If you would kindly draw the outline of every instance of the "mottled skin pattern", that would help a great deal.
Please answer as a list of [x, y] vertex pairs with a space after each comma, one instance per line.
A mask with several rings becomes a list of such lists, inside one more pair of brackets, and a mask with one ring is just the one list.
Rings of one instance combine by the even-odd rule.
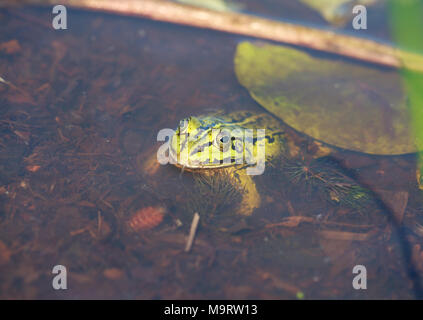
[[[284, 136], [280, 122], [268, 114], [245, 111], [239, 111], [224, 115], [190, 117], [181, 121], [180, 124], [170, 142], [170, 156], [174, 165], [188, 171], [194, 171], [209, 174], [218, 170], [224, 170], [232, 176], [238, 187], [243, 189], [243, 199], [236, 213], [244, 215], [251, 215], [255, 209], [260, 206], [261, 198], [256, 188], [252, 175], [248, 175], [246, 169], [250, 166], [254, 166], [255, 162], [251, 163], [258, 155], [258, 142], [264, 140], [255, 134], [257, 129], [265, 129], [264, 143], [265, 149], [264, 159], [266, 163], [284, 151]], [[243, 135], [246, 129], [253, 129], [254, 135], [250, 137], [246, 136], [244, 144], [238, 134]], [[246, 164], [248, 159], [250, 164]]]

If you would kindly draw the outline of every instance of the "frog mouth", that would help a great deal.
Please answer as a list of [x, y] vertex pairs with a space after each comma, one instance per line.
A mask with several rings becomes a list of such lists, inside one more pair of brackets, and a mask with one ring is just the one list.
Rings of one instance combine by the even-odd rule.
[[171, 147], [169, 149], [169, 155], [170, 163], [175, 166], [184, 170], [193, 171], [198, 170], [215, 169], [226, 168], [231, 166], [235, 166], [236, 164], [232, 162], [225, 163], [215, 162], [210, 163], [209, 158], [205, 161], [194, 161], [189, 159], [189, 156], [185, 161], [181, 161], [181, 159], [178, 160], [177, 154], [175, 150]]
[[[200, 160], [196, 160], [191, 158], [187, 153], [186, 159], [181, 159], [181, 157], [178, 158], [178, 154], [171, 144], [169, 147], [169, 160], [171, 164], [175, 166], [184, 170], [193, 171], [198, 170], [215, 169], [224, 168], [237, 165], [236, 163], [227, 159], [228, 160], [224, 162], [217, 160], [210, 162], [210, 159]], [[181, 144], [181, 150], [184, 146], [184, 144]]]

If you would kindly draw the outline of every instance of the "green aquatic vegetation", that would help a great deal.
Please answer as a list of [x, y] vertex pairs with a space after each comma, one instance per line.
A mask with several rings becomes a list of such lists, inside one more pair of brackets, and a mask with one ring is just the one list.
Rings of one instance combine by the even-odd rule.
[[329, 186], [329, 193], [331, 200], [343, 205], [353, 208], [359, 209], [368, 205], [371, 199], [369, 192], [364, 188], [360, 186], [354, 184], [348, 183], [340, 183]]
[[190, 214], [193, 213], [198, 212], [202, 218], [203, 221], [210, 221], [217, 215], [233, 212], [242, 200], [243, 191], [242, 187], [237, 185], [237, 183], [233, 181], [234, 177], [224, 170], [218, 170], [216, 171], [211, 171], [206, 174], [193, 173], [194, 182], [194, 186], [190, 187], [186, 187], [186, 207]]
[[299, 159], [289, 159], [283, 158], [280, 162], [280, 170], [293, 184], [302, 186], [306, 193], [315, 191], [322, 192], [327, 200], [342, 205], [358, 209], [368, 205], [371, 198], [369, 191], [359, 185], [350, 177], [344, 174], [341, 169], [337, 168], [333, 163], [325, 159], [320, 159], [307, 161]]
[[[423, 3], [419, 1], [391, 1], [389, 3], [390, 12], [392, 19], [392, 27], [395, 40], [400, 46], [416, 52], [423, 53], [423, 44], [421, 36], [423, 29], [423, 21], [422, 17], [423, 7]], [[413, 133], [414, 134], [418, 150], [423, 150], [423, 74], [409, 71], [404, 69], [402, 72], [403, 81], [405, 89], [409, 97], [409, 105], [410, 121]], [[420, 189], [423, 189], [423, 177], [421, 172], [423, 172], [423, 153], [419, 153], [419, 167], [417, 171], [417, 178]]]

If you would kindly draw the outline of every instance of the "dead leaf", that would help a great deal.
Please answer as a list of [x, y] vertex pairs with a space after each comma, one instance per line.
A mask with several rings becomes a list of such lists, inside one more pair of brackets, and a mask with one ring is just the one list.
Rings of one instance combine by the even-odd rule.
[[97, 206], [93, 203], [85, 200], [82, 200], [78, 202], [78, 205], [85, 207], [95, 208]]
[[9, 261], [11, 256], [11, 252], [7, 247], [1, 240], [0, 243], [0, 265], [3, 265], [8, 263]]
[[328, 239], [321, 238], [319, 242], [320, 242], [320, 245], [326, 256], [329, 256], [332, 260], [336, 260], [350, 250], [351, 245], [351, 241], [333, 241], [332, 239], [328, 240]]
[[26, 167], [27, 170], [31, 172], [35, 172], [39, 170], [41, 167], [38, 165], [30, 165]]
[[[16, 90], [14, 90], [7, 95], [6, 94], [6, 99], [12, 104], [26, 104], [30, 105], [35, 106], [36, 104], [34, 100], [28, 93]], [[10, 85], [10, 82], [7, 83]]]
[[285, 227], [297, 227], [300, 223], [305, 222], [313, 223], [314, 222], [314, 218], [302, 216], [292, 216], [285, 218], [282, 222], [274, 223], [266, 225], [266, 228], [271, 228], [280, 226]]
[[137, 166], [140, 170], [140, 172], [149, 176], [153, 176], [158, 170], [160, 168], [160, 164], [157, 159], [157, 151], [154, 149], [150, 149], [145, 153], [138, 155], [136, 159], [137, 165]]
[[345, 241], [345, 239], [339, 240], [328, 239], [320, 238], [320, 245], [326, 256], [330, 258], [331, 265], [330, 270], [330, 274], [332, 277], [336, 276], [345, 270], [351, 267], [356, 259], [356, 255], [351, 245], [353, 243], [350, 241]]
[[414, 265], [421, 271], [423, 271], [423, 250], [422, 252], [421, 247], [419, 244], [415, 244], [413, 247], [412, 252], [412, 260]]
[[0, 43], [0, 52], [1, 52], [8, 55], [12, 55], [20, 52], [21, 51], [21, 47], [18, 41], [16, 40], [11, 40], [6, 42]]
[[360, 233], [349, 232], [339, 231], [325, 230], [319, 232], [320, 236], [326, 239], [338, 240], [355, 241], [366, 241], [370, 239], [374, 234], [374, 232]]
[[277, 276], [265, 271], [258, 270], [257, 275], [263, 280], [270, 280], [273, 286], [277, 288], [293, 294], [294, 295], [295, 295], [302, 290], [298, 287], [281, 279]]
[[103, 275], [107, 278], [111, 280], [117, 280], [121, 278], [122, 278], [123, 274], [124, 274], [122, 270], [115, 268], [108, 268], [110, 269], [106, 269], [103, 271]]
[[392, 191], [377, 189], [375, 191], [382, 201], [393, 213], [397, 222], [401, 224], [403, 219], [405, 210], [407, 206], [409, 193], [405, 191]]

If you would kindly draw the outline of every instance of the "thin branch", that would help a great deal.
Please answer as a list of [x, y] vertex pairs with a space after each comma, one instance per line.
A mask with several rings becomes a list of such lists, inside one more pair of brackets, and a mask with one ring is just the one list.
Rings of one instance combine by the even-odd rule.
[[404, 68], [423, 72], [423, 56], [396, 48], [387, 44], [380, 43], [367, 39], [349, 36], [328, 30], [321, 30], [294, 24], [276, 21], [234, 12], [219, 12], [207, 9], [161, 0], [63, 0], [59, 1], [53, 0], [25, 0], [25, 3], [34, 4], [61, 4], [83, 9], [94, 10], [147, 18], [160, 21], [216, 30], [300, 46], [344, 56], [373, 63], [398, 68]]
[[185, 252], [189, 252], [191, 249], [195, 236], [197, 230], [198, 224], [200, 217], [198, 213], [195, 213], [193, 218], [191, 226], [189, 235], [187, 241], [185, 249]]

